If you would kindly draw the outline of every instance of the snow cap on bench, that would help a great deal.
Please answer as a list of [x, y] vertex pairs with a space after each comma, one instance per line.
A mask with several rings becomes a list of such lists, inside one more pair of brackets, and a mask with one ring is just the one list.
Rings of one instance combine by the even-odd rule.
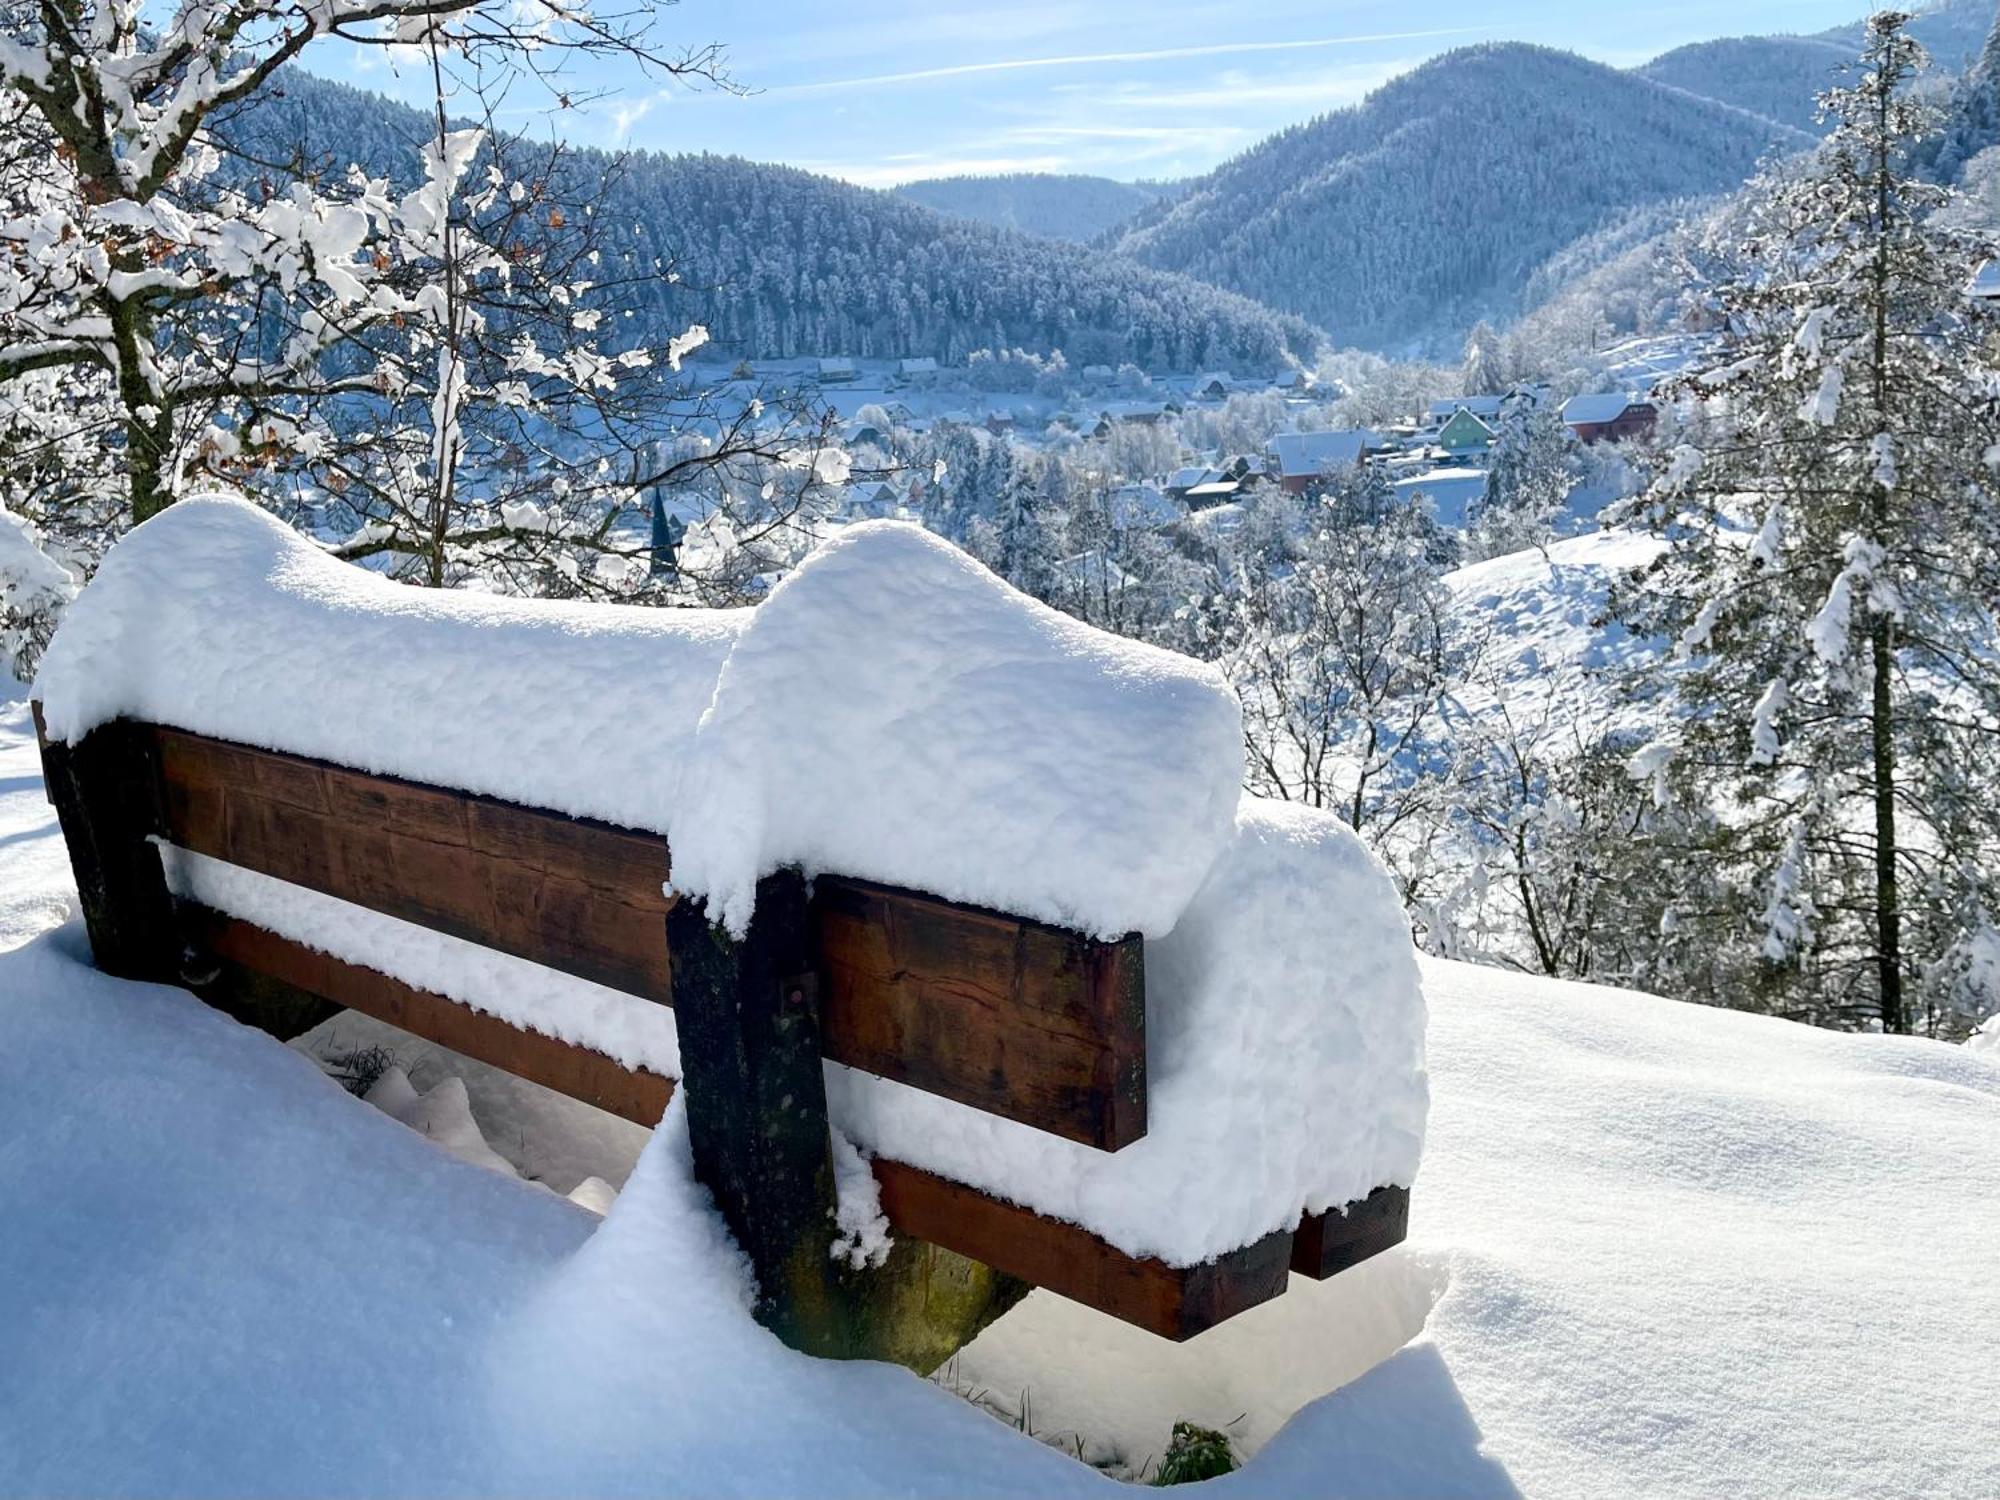
[[670, 830], [675, 889], [707, 899], [713, 917], [742, 932], [758, 877], [788, 865], [893, 883], [1115, 939], [1132, 930], [1158, 937], [1172, 928], [1231, 835], [1242, 772], [1241, 711], [1220, 673], [1191, 659], [1097, 631], [1016, 591], [949, 543], [909, 523], [877, 522], [854, 526], [820, 548], [759, 606], [731, 652], [694, 738]]
[[713, 690], [715, 676], [748, 611], [668, 610], [409, 587], [333, 557], [298, 532], [242, 501], [215, 497], [184, 499], [123, 537], [65, 617], [34, 684], [51, 738], [68, 744], [120, 716], [637, 828], [665, 831], [675, 769]]

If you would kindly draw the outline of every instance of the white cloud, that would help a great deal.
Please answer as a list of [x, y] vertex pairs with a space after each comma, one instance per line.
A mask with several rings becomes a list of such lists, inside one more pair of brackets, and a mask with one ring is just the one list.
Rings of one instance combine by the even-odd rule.
[[627, 139], [633, 126], [650, 113], [658, 101], [659, 96], [653, 95], [617, 104], [611, 110], [610, 139], [613, 144], [623, 144]]
[[1231, 42], [1191, 46], [1030, 58], [998, 59], [858, 77], [824, 80], [781, 86], [767, 91], [771, 94], [800, 94], [946, 79], [971, 75], [1038, 69], [1186, 59], [1205, 57], [1308, 50], [1467, 35], [1485, 29], [1478, 27], [1454, 27], [1400, 32], [1316, 38]]
[[886, 188], [921, 179], [939, 177], [1025, 173], [1061, 173], [1076, 170], [1070, 157], [1060, 155], [970, 156], [933, 156], [903, 153], [865, 164], [817, 162], [799, 162], [794, 165], [866, 187]]

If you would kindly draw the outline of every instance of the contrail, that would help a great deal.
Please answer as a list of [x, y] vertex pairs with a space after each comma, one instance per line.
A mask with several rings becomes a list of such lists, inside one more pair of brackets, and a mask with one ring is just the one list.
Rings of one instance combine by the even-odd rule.
[[766, 94], [814, 92], [939, 79], [985, 73], [1124, 62], [1139, 62], [1211, 56], [1328, 48], [1448, 37], [1481, 31], [1480, 27], [1454, 27], [1400, 32], [1307, 39], [1235, 42], [1159, 49], [988, 61], [853, 78], [776, 86], [760, 91]]

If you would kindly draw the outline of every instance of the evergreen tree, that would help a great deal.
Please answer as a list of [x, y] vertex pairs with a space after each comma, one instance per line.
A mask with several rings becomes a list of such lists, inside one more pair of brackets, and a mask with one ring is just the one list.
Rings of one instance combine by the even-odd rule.
[[1668, 548], [1623, 604], [1629, 622], [1678, 641], [1679, 743], [1668, 775], [1679, 796], [1715, 818], [1708, 836], [1680, 853], [1683, 879], [1698, 866], [1727, 873], [1731, 889], [1698, 916], [1750, 994], [1723, 997], [1822, 1023], [1911, 1030], [1919, 995], [1942, 1027], [1940, 975], [1990, 934], [2000, 843], [2000, 664], [1995, 651], [1995, 600], [2000, 598], [2000, 530], [1988, 324], [1963, 293], [1978, 253], [1928, 223], [1943, 194], [1912, 176], [1905, 151], [1928, 125], [1908, 86], [1923, 58], [1898, 12], [1871, 18], [1864, 52], [1848, 83], [1822, 97], [1833, 131], [1811, 166], [1775, 182], [1734, 278], [1716, 292], [1731, 331], [1718, 368], [1684, 387], [1689, 436], [1641, 505]]
[[1461, 372], [1461, 383], [1466, 394], [1473, 395], [1488, 393], [1503, 388], [1508, 379], [1507, 358], [1502, 338], [1487, 320], [1481, 319], [1474, 325], [1466, 344]]
[[1540, 405], [1523, 394], [1505, 402], [1491, 459], [1486, 495], [1469, 523], [1466, 552], [1474, 561], [1547, 544], [1553, 537], [1570, 495], [1579, 482], [1573, 439], [1555, 407]]
[[1006, 445], [995, 445], [1011, 459], [999, 493], [995, 524], [997, 549], [996, 570], [1013, 585], [1038, 598], [1046, 598], [1052, 589], [1057, 558], [1057, 528], [1063, 519], [1047, 489], [1046, 471], [1050, 466], [1026, 451], [1013, 451]]

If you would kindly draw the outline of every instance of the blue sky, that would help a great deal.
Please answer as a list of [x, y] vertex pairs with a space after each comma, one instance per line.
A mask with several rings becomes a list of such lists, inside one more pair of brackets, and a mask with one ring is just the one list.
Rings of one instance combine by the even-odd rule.
[[[1202, 172], [1277, 129], [1358, 100], [1381, 82], [1444, 50], [1485, 39], [1513, 39], [1562, 46], [1615, 65], [1632, 65], [1685, 42], [1743, 33], [1820, 30], [1863, 14], [1869, 0], [1690, 0], [1664, 4], [1569, 0], [1434, 0], [1423, 7], [1377, 0], [1110, 0], [965, 4], [958, 0], [855, 0], [847, 6], [800, 0], [689, 0], [659, 9], [654, 35], [662, 48], [719, 42], [743, 95], [666, 86], [623, 68], [582, 72], [578, 92], [611, 91], [580, 108], [554, 114], [538, 101], [520, 104], [520, 126], [594, 145], [729, 153], [791, 163], [877, 187], [924, 176], [1003, 171], [1075, 171], [1130, 179]], [[403, 76], [383, 51], [333, 44], [310, 60], [315, 71], [405, 97], [425, 86], [421, 72]]]

